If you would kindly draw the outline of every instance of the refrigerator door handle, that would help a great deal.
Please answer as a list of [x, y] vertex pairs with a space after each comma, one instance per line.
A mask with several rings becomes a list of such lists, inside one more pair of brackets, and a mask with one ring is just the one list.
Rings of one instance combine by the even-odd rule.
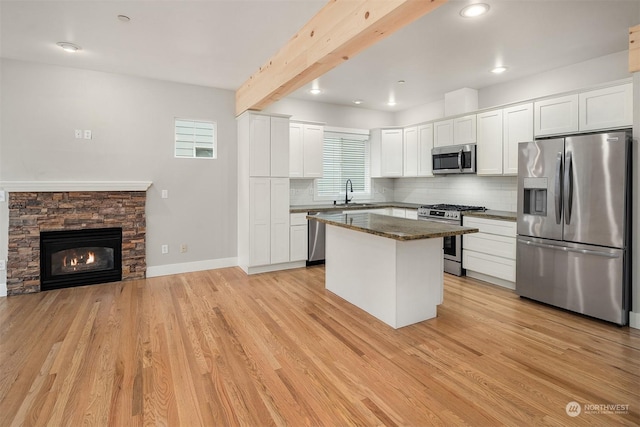
[[565, 161], [564, 170], [564, 191], [563, 189], [564, 208], [565, 224], [569, 225], [571, 220], [572, 208], [573, 191], [572, 172], [572, 156], [571, 152], [567, 152]]
[[562, 220], [562, 196], [563, 198], [562, 189], [562, 159], [563, 157], [562, 152], [558, 152], [556, 162], [555, 185], [555, 206], [556, 224], [561, 224]]
[[593, 250], [572, 248], [563, 246], [559, 246], [550, 244], [539, 243], [521, 239], [518, 239], [518, 242], [530, 246], [543, 248], [547, 249], [551, 249], [560, 250], [566, 252], [571, 252], [604, 257], [611, 258], [619, 258], [619, 254], [600, 251]]

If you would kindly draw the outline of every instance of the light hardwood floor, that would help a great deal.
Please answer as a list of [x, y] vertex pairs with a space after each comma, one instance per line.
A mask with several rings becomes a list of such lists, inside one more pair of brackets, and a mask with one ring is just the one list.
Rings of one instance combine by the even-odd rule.
[[[611, 325], [518, 298], [514, 292], [474, 280], [446, 275], [445, 294], [436, 319], [394, 330], [324, 289], [324, 268], [316, 267], [247, 277], [238, 267], [121, 283], [89, 286], [0, 299], [0, 425], [88, 425], [249, 426], [288, 425], [292, 426], [497, 425], [640, 425], [640, 331]], [[569, 418], [565, 409], [571, 400], [581, 404], [581, 414]], [[619, 404], [623, 414], [608, 413], [604, 407], [587, 405]]]

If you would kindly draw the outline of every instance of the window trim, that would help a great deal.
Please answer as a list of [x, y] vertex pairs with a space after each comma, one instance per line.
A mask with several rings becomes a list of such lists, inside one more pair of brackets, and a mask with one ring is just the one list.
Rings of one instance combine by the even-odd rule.
[[[216, 121], [209, 119], [199, 119], [180, 117], [174, 117], [173, 128], [174, 137], [173, 154], [175, 159], [191, 159], [210, 160], [214, 160], [218, 159], [218, 136], [217, 132], [218, 128]], [[190, 157], [177, 155], [177, 144], [176, 129], [178, 121], [192, 122], [197, 123], [202, 123], [211, 124], [213, 128], [213, 153], [212, 157], [200, 157], [196, 156], [194, 151], [194, 155]], [[198, 148], [196, 143], [194, 141], [194, 150]]]
[[[370, 131], [366, 129], [347, 128], [335, 127], [329, 127], [325, 126], [324, 132], [335, 133], [352, 134], [367, 137], [366, 146], [366, 155], [368, 158], [368, 185], [365, 186], [370, 190], [367, 192], [355, 192], [351, 193], [353, 198], [359, 201], [369, 201], [373, 199], [373, 184], [371, 176], [371, 162], [370, 158], [371, 154]], [[314, 188], [313, 197], [313, 201], [339, 201], [345, 198], [345, 191], [331, 195], [320, 195], [319, 192], [318, 183], [319, 179], [315, 178], [313, 184]]]

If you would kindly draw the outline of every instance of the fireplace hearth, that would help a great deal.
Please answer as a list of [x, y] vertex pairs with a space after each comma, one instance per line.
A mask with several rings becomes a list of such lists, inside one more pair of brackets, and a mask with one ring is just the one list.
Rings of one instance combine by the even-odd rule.
[[41, 232], [40, 237], [40, 261], [41, 291], [77, 286], [118, 281], [122, 280], [122, 228], [106, 228]]

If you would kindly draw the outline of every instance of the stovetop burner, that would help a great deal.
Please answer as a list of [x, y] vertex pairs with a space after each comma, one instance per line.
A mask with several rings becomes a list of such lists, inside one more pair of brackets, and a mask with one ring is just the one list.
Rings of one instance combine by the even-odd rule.
[[448, 204], [433, 204], [429, 205], [422, 205], [421, 208], [424, 209], [428, 209], [448, 211], [485, 211], [486, 209], [485, 207], [475, 206], [462, 205]]

